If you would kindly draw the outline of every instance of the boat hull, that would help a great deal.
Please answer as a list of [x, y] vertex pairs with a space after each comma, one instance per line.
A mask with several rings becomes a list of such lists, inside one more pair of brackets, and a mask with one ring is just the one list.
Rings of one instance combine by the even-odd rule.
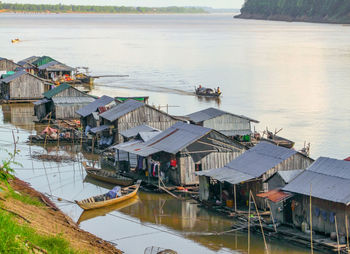
[[106, 182], [115, 185], [129, 186], [129, 185], [133, 184], [134, 180], [133, 179], [121, 176], [120, 177], [106, 176], [101, 175], [97, 174], [98, 170], [94, 169], [88, 169], [86, 168], [87, 175], [91, 177], [100, 181]]

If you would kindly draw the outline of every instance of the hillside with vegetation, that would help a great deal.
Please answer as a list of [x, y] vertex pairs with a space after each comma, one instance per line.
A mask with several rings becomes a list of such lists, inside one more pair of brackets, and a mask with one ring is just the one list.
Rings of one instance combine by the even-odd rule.
[[165, 7], [154, 8], [146, 7], [137, 7], [115, 6], [105, 6], [83, 5], [65, 5], [59, 4], [55, 5], [43, 4], [38, 5], [36, 4], [21, 4], [1, 3], [0, 1], [0, 12], [25, 12], [48, 13], [138, 13], [142, 14], [151, 13], [207, 13], [203, 8], [191, 7], [175, 7], [177, 6]]
[[246, 1], [241, 10], [241, 14], [235, 17], [237, 18], [256, 19], [292, 21], [318, 22], [327, 23], [350, 23], [350, 0], [271, 0], [246, 0]]

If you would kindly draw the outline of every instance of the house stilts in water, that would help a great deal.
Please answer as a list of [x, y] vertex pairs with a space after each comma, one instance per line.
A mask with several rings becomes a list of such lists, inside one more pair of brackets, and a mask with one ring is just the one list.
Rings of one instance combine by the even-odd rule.
[[114, 134], [113, 135], [113, 143], [118, 143], [123, 141], [122, 137], [120, 133], [121, 132], [139, 125], [145, 124], [160, 130], [164, 130], [168, 128], [180, 120], [172, 116], [149, 105], [138, 101], [132, 100], [128, 100], [123, 103], [119, 104], [107, 111], [99, 115], [102, 119], [103, 125], [112, 125]]
[[[291, 193], [294, 195], [286, 201], [279, 203], [279, 206], [272, 210], [279, 222], [286, 224], [291, 224], [299, 228], [303, 228], [303, 224], [308, 226], [310, 231], [311, 220], [313, 231], [325, 234], [334, 234], [338, 233], [339, 238], [341, 242], [345, 243], [344, 238], [349, 234], [350, 216], [350, 162], [326, 157], [320, 157], [308, 168], [296, 177], [288, 184], [282, 188], [282, 193]], [[310, 218], [310, 204], [312, 213], [311, 211], [312, 220]]]
[[235, 158], [245, 151], [245, 147], [239, 143], [214, 130], [182, 122], [178, 122], [169, 128], [154, 136], [145, 142], [138, 140], [133, 140], [114, 146], [117, 151], [117, 160], [119, 160], [118, 155], [121, 150], [130, 154], [137, 155], [137, 164], [135, 169], [131, 169], [131, 171], [153, 179], [161, 178], [165, 182], [169, 182], [173, 184], [185, 186], [199, 184], [198, 178], [194, 172], [204, 171], [211, 168], [224, 166], [226, 163]]
[[74, 88], [69, 85], [64, 83], [51, 90], [48, 91], [43, 94], [44, 98], [34, 103], [34, 111], [39, 121], [41, 121], [46, 118], [49, 118], [49, 114], [51, 114], [51, 119], [62, 119], [60, 120], [69, 119], [79, 119], [80, 117], [76, 112], [76, 111], [94, 101], [95, 99], [94, 97], [78, 90], [79, 89]]
[[38, 77], [27, 72], [22, 70], [15, 73], [3, 79], [0, 79], [1, 98], [7, 100], [17, 100], [22, 101], [35, 100], [43, 98], [43, 93], [47, 92], [50, 88], [50, 84]]
[[208, 128], [214, 129], [222, 133], [227, 136], [231, 137], [235, 137], [243, 141], [250, 141], [250, 137], [252, 133], [252, 123], [259, 123], [259, 121], [253, 119], [242, 115], [238, 115], [227, 112], [214, 108], [209, 108], [187, 115], [186, 118], [188, 118], [191, 123], [202, 126]]
[[263, 182], [277, 171], [300, 169], [306, 169], [314, 160], [294, 150], [277, 146], [267, 142], [261, 142], [247, 151], [223, 167], [219, 167], [206, 171], [195, 173], [200, 176], [200, 199], [204, 201], [215, 202], [219, 201], [223, 204], [227, 203], [228, 206], [236, 207], [248, 205], [249, 193], [251, 191], [257, 202], [258, 207], [262, 209], [266, 208], [264, 199], [255, 197], [257, 194], [268, 191], [268, 185]]

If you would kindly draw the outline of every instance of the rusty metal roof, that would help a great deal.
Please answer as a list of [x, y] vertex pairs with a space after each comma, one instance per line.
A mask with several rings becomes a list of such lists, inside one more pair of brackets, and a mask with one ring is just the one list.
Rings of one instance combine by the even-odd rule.
[[276, 190], [267, 191], [269, 192], [261, 193], [257, 194], [258, 197], [266, 198], [273, 202], [280, 202], [287, 199], [292, 196], [293, 196], [293, 194], [281, 191], [282, 190], [274, 189]]

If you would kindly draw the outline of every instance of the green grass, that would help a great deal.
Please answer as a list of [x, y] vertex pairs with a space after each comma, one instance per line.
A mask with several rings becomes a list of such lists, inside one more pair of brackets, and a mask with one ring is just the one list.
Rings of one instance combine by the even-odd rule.
[[27, 204], [32, 205], [39, 207], [43, 207], [45, 205], [38, 199], [25, 194], [19, 193], [14, 190], [9, 186], [8, 185], [8, 189], [6, 192], [5, 198], [6, 198], [10, 197], [20, 201]]
[[37, 234], [30, 226], [18, 224], [13, 218], [14, 217], [5, 211], [0, 210], [0, 253], [32, 253], [30, 247], [28, 247], [28, 242], [45, 250], [49, 253], [81, 253], [71, 248], [69, 242], [60, 235], [54, 236], [45, 236]]

